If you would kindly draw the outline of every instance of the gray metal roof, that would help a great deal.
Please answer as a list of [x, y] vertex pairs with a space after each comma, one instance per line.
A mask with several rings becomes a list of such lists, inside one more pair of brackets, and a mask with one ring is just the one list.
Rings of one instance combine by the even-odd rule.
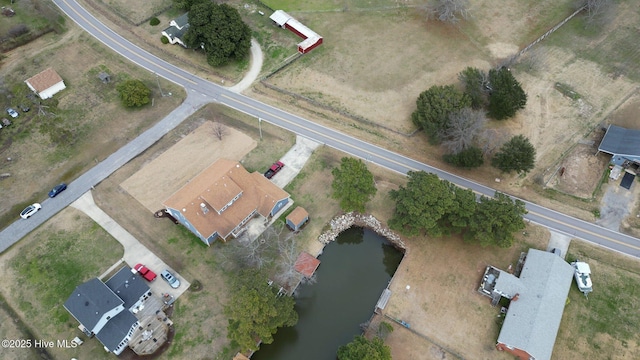
[[109, 279], [105, 283], [117, 296], [123, 300], [125, 309], [130, 309], [145, 293], [149, 292], [149, 287], [143, 278], [137, 273], [134, 274], [128, 266], [125, 266]]
[[605, 135], [600, 144], [598, 150], [609, 154], [616, 155], [640, 157], [640, 130], [627, 129], [614, 125], [609, 125]]
[[94, 328], [95, 326], [105, 313], [123, 304], [123, 300], [117, 296], [101, 281], [97, 278], [94, 278], [78, 286], [64, 304], [64, 306], [84, 327], [90, 330]]
[[497, 342], [525, 351], [537, 360], [550, 360], [564, 309], [565, 303], [573, 278], [574, 268], [554, 253], [530, 249], [520, 276], [521, 281], [525, 287], [516, 301], [511, 301]]
[[137, 318], [129, 311], [123, 311], [108, 321], [108, 323], [95, 335], [101, 343], [111, 351], [114, 351], [118, 346], [127, 336], [132, 327], [138, 322]]

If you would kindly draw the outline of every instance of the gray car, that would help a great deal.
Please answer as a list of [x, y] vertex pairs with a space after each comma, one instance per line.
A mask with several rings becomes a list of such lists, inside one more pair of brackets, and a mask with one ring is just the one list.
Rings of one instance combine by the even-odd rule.
[[161, 276], [164, 280], [168, 282], [171, 287], [175, 289], [179, 287], [180, 285], [180, 281], [168, 270], [163, 270], [161, 274]]

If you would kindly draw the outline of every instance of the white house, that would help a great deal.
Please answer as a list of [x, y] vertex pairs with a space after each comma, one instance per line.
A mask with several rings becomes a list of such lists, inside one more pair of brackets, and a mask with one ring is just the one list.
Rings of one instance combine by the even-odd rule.
[[186, 44], [183, 42], [182, 38], [186, 33], [189, 28], [188, 17], [188, 13], [186, 13], [175, 19], [170, 22], [170, 26], [162, 31], [162, 35], [168, 39], [170, 44], [179, 44], [184, 47], [187, 48]]
[[47, 99], [52, 97], [53, 95], [66, 88], [63, 80], [54, 69], [49, 68], [26, 80], [25, 82], [29, 88], [33, 91], [42, 99]]

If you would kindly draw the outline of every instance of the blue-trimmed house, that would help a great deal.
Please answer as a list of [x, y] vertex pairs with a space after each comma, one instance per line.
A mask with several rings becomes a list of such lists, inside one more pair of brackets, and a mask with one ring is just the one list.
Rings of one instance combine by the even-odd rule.
[[219, 159], [195, 177], [180, 189], [163, 202], [168, 213], [202, 240], [205, 244], [210, 245], [219, 238], [225, 241], [231, 237], [237, 237], [243, 230], [244, 225], [255, 216], [260, 216], [266, 219], [270, 219], [286, 206], [290, 200], [289, 194], [271, 182], [258, 172], [250, 173], [240, 164], [236, 161], [224, 159]]

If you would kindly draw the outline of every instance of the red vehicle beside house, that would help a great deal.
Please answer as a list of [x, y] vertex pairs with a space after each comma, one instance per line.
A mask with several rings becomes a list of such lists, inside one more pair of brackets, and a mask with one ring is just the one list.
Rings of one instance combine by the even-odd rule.
[[142, 264], [138, 263], [140, 264], [135, 265], [133, 269], [135, 273], [136, 272], [140, 273], [141, 276], [145, 279], [150, 282], [154, 280], [157, 276], [157, 274], [152, 271]]
[[281, 161], [277, 161], [265, 172], [264, 176], [268, 179], [270, 179], [284, 167], [284, 165]]

